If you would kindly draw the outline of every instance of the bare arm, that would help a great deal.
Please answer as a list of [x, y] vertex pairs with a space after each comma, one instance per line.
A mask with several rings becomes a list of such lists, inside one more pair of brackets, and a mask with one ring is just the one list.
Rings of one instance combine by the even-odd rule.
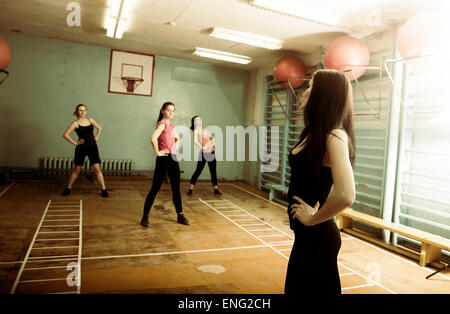
[[95, 137], [95, 139], [97, 142], [99, 138], [102, 131], [102, 129], [100, 125], [93, 119], [90, 118], [89, 120], [92, 124], [97, 130], [97, 133]]
[[348, 141], [346, 133], [340, 130], [333, 130], [327, 140], [327, 152], [333, 179], [334, 188], [320, 211], [317, 211], [319, 204], [312, 208], [297, 197], [293, 197], [300, 202], [300, 205], [293, 204], [293, 217], [298, 218], [304, 225], [312, 226], [330, 219], [352, 204], [355, 198], [355, 186], [353, 172], [348, 154]]
[[74, 120], [74, 122], [70, 124], [68, 128], [67, 128], [63, 134], [63, 138], [65, 139], [72, 144], [76, 146], [77, 145], [80, 143], [79, 141], [77, 142], [73, 140], [70, 136], [70, 135], [75, 129], [77, 125], [77, 124]]
[[194, 144], [198, 146], [201, 149], [203, 149], [203, 147], [198, 138], [199, 138], [199, 132], [196, 128], [194, 131]]
[[164, 124], [160, 124], [153, 133], [151, 137], [151, 143], [154, 150], [157, 156], [164, 156], [168, 155], [169, 151], [166, 149], [159, 151], [158, 144], [158, 139], [161, 134], [164, 130], [165, 129], [165, 125]]

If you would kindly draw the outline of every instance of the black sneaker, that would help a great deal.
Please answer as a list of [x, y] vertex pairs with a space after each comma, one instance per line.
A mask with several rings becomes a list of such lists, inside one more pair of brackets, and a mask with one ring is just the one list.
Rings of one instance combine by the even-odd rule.
[[71, 190], [70, 188], [64, 188], [66, 189], [62, 192], [62, 196], [68, 196], [70, 194]]
[[143, 215], [143, 216], [140, 223], [143, 227], [148, 227], [149, 223], [148, 219], [148, 215]]
[[178, 223], [186, 225], [189, 225], [189, 222], [186, 217], [182, 214], [178, 214], [177, 221]]
[[214, 194], [218, 195], [222, 195], [222, 194], [218, 189], [214, 189]]
[[192, 191], [193, 193], [192, 189], [189, 189], [187, 193], [188, 195], [192, 195]]
[[101, 196], [105, 198], [108, 198], [109, 196], [108, 191], [107, 193], [107, 189], [103, 189], [101, 192]]

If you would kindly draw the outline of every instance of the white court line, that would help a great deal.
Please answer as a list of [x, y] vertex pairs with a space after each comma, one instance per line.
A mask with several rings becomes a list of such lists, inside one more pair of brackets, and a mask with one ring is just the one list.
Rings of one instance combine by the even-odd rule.
[[80, 284], [78, 285], [77, 286], [77, 294], [80, 294], [81, 288], [81, 266], [82, 248], [82, 220], [83, 216], [82, 213], [83, 207], [83, 203], [81, 199], [80, 198], [79, 205], [79, 209], [80, 213], [79, 214], [80, 218], [79, 223], [79, 240], [78, 244], [79, 248], [78, 252], [78, 256], [77, 263], [78, 261], [77, 269], [78, 273], [77, 282], [79, 282]]
[[267, 242], [270, 244], [275, 244], [273, 245], [278, 244], [293, 244], [293, 242], [289, 241], [276, 241], [274, 242]]
[[[69, 205], [71, 206], [66, 205], [63, 205], [59, 206], [50, 206], [50, 208], [62, 208], [73, 207], [77, 207], [77, 205]], [[78, 210], [77, 208], [76, 210]]]
[[[375, 248], [380, 251], [392, 256], [393, 256], [413, 265], [421, 269], [424, 269], [431, 273], [435, 272], [436, 271], [427, 267], [423, 267], [401, 256], [398, 256], [391, 253], [387, 251], [377, 247], [370, 243], [364, 241], [351, 235], [347, 235], [350, 237], [340, 238], [346, 240], [350, 238], [365, 243], [365, 244]], [[227, 183], [227, 185], [230, 185], [235, 187], [239, 189], [263, 200], [279, 207], [284, 208], [286, 209], [287, 207], [288, 206], [284, 207], [272, 201], [266, 199], [260, 196], [246, 190], [238, 186], [231, 183]], [[448, 280], [450, 280], [450, 278], [445, 275], [441, 273], [438, 273], [434, 276], [439, 276], [444, 278]]]
[[80, 240], [77, 238], [57, 238], [55, 239], [36, 239], [36, 241], [58, 241], [73, 240]]
[[353, 273], [342, 273], [344, 274], [339, 274], [340, 277], [353, 275], [357, 275]]
[[61, 292], [47, 293], [50, 294], [59, 294], [57, 295], [62, 294], [60, 295], [65, 294], [78, 294], [78, 292], [76, 291], [71, 291], [67, 292]]
[[265, 228], [267, 229], [262, 229], [248, 230], [251, 232], [255, 232], [266, 231], [270, 231], [275, 229], [271, 228]]
[[80, 231], [49, 231], [47, 232], [40, 232], [40, 234], [45, 234], [60, 233], [75, 233]]
[[255, 235], [254, 235], [250, 232], [244, 228], [241, 227], [244, 225], [240, 225], [235, 222], [224, 215], [217, 210], [212, 206], [206, 202], [201, 199], [199, 199], [199, 200], [218, 213], [237, 226], [251, 236], [257, 240], [265, 244], [269, 247], [271, 248], [277, 253], [285, 258], [287, 258], [284, 254], [279, 251], [270, 244], [259, 238]]
[[[427, 271], [430, 273], [434, 273], [436, 271], [427, 267], [423, 267], [401, 256], [396, 255], [388, 251], [386, 251], [378, 247], [377, 246], [362, 240], [352, 235], [349, 235], [349, 239], [355, 240], [363, 243], [369, 246], [387, 254], [402, 260], [403, 261]], [[450, 280], [450, 278], [443, 274], [439, 273], [438, 273], [434, 276], [440, 276], [448, 280]]]
[[65, 270], [66, 266], [53, 266], [51, 267], [45, 267], [29, 268], [25, 268], [24, 271], [29, 271], [38, 270], [55, 269], [59, 269], [64, 268]]
[[259, 237], [282, 237], [286, 235], [281, 234], [275, 234], [273, 235], [259, 235]]
[[[50, 259], [53, 258], [65, 258], [69, 257], [74, 258], [72, 257], [77, 257], [77, 255], [63, 255], [59, 256], [47, 256], [31, 257], [27, 258], [30, 260], [44, 260], [50, 258]], [[24, 263], [25, 265], [25, 260]]]
[[238, 186], [231, 183], [228, 183], [228, 184], [233, 186], [248, 193], [266, 201], [274, 205], [284, 209], [287, 210], [287, 206], [282, 206], [277, 203], [274, 202], [266, 199], [254, 193], [248, 191]]
[[80, 227], [77, 225], [46, 225], [44, 226], [43, 224], [42, 228], [52, 228], [67, 227]]
[[44, 260], [28, 260], [27, 263], [40, 263], [45, 262], [43, 263], [52, 262], [68, 261], [72, 261], [76, 259], [76, 255], [72, 255], [74, 256], [71, 258], [54, 259]]
[[242, 225], [238, 225], [241, 226], [262, 226], [266, 224], [244, 224]]
[[64, 217], [71, 216], [69, 217], [75, 216], [79, 216], [79, 214], [70, 214], [64, 215], [64, 214], [62, 215], [54, 214], [52, 215], [47, 215], [47, 217]]
[[68, 278], [56, 278], [54, 279], [46, 279], [34, 280], [30, 280], [20, 281], [20, 283], [27, 283], [40, 282], [57, 281], [65, 280]]
[[[355, 273], [364, 278], [369, 282], [372, 282], [386, 290], [394, 294], [397, 294], [393, 291], [385, 287], [379, 283], [375, 282], [374, 281], [369, 279], [366, 277], [355, 271], [349, 267], [338, 262], [338, 264], [339, 264], [344, 267]], [[271, 201], [265, 199], [253, 193], [247, 191], [233, 184], [230, 184], [248, 193], [253, 195], [266, 201], [274, 204], [280, 207], [282, 207], [281, 206]], [[283, 208], [285, 208], [284, 206]]]
[[78, 248], [78, 246], [62, 246], [60, 247], [36, 247], [32, 249], [35, 250], [42, 250], [59, 249], [74, 248]]
[[292, 239], [294, 239], [294, 237], [292, 235], [288, 234], [285, 232], [268, 223], [249, 212], [239, 206], [236, 205], [230, 201], [223, 199], [233, 204], [238, 208], [251, 216], [255, 217], [255, 219], [256, 219], [264, 223], [264, 224], [273, 228], [279, 232], [286, 235], [288, 237]]
[[15, 183], [12, 183], [4, 189], [0, 194], [0, 197], [4, 195], [7, 191], [15, 185]]
[[255, 245], [253, 246], [233, 247], [229, 248], [209, 249], [195, 250], [181, 251], [163, 252], [147, 253], [139, 254], [121, 255], [109, 256], [87, 257], [82, 257], [82, 260], [109, 259], [116, 258], [125, 258], [138, 257], [159, 256], [163, 255], [186, 254], [199, 253], [210, 252], [214, 252], [225, 251], [245, 249], [260, 248], [266, 248], [266, 245]]
[[26, 262], [31, 254], [32, 248], [34, 244], [38, 234], [41, 226], [44, 220], [44, 218], [51, 203], [51, 199], [47, 204], [47, 205], [43, 214], [40, 222], [29, 247], [23, 262], [21, 266], [10, 293], [10, 294], [14, 294], [15, 291], [19, 282], [19, 280], [25, 267]]
[[77, 201], [53, 201], [53, 203], [60, 204], [64, 204], [62, 203], [67, 204], [79, 204], [79, 202]]
[[341, 288], [342, 291], [353, 289], [361, 288], [363, 287], [374, 286], [374, 284], [367, 284], [363, 285], [353, 286], [351, 287]]
[[338, 266], [339, 265], [356, 274], [365, 279], [366, 279], [366, 282], [374, 284], [381, 287], [382, 288], [392, 293], [393, 294], [397, 294], [397, 293], [390, 289], [375, 281], [365, 276], [349, 267], [345, 265], [340, 262], [338, 262]]

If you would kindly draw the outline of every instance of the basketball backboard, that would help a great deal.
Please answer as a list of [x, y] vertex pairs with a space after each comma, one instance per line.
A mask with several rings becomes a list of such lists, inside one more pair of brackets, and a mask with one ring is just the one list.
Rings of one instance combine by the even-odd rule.
[[113, 93], [128, 94], [132, 95], [151, 96], [152, 94], [154, 59], [154, 55], [132, 52], [116, 50], [112, 49], [111, 52], [109, 84], [108, 92]]

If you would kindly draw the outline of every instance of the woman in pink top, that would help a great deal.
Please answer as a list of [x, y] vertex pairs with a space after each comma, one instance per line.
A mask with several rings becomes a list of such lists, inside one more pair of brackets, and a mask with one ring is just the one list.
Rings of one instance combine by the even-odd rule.
[[221, 195], [221, 193], [218, 189], [217, 182], [216, 165], [216, 161], [214, 149], [215, 142], [214, 137], [212, 137], [206, 129], [202, 129], [202, 119], [198, 116], [194, 116], [191, 120], [191, 129], [194, 133], [194, 142], [201, 150], [198, 160], [197, 166], [195, 171], [190, 181], [190, 188], [187, 195], [192, 195], [193, 188], [205, 165], [207, 161], [210, 172], [212, 185], [214, 186], [214, 193], [217, 195]]
[[157, 157], [156, 162], [152, 186], [145, 200], [143, 217], [140, 224], [145, 227], [149, 226], [148, 216], [156, 195], [160, 189], [167, 173], [169, 177], [172, 190], [172, 197], [177, 213], [177, 222], [182, 224], [189, 225], [188, 221], [182, 213], [182, 204], [180, 190], [180, 170], [176, 155], [179, 138], [174, 129], [173, 124], [169, 122], [173, 117], [175, 109], [174, 103], [169, 102], [165, 102], [162, 107], [158, 118], [157, 127], [152, 135], [151, 140], [152, 145]]

